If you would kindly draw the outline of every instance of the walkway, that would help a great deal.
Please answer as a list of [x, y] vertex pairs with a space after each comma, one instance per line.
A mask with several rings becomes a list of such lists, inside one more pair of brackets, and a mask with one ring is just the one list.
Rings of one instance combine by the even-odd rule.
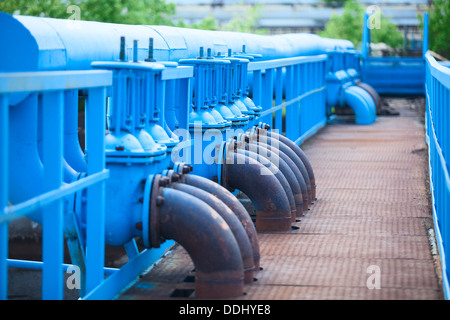
[[[248, 300], [257, 299], [283, 300], [296, 299], [387, 299], [442, 299], [442, 293], [436, 269], [440, 266], [434, 251], [430, 202], [427, 181], [427, 151], [425, 143], [421, 105], [405, 99], [389, 100], [390, 106], [401, 112], [399, 116], [379, 117], [374, 125], [362, 126], [342, 122], [329, 125], [302, 146], [314, 168], [317, 184], [317, 199], [310, 211], [295, 224], [299, 228], [289, 233], [277, 234], [259, 233], [262, 271], [255, 274], [257, 281], [245, 287], [246, 295], [240, 298]], [[188, 297], [193, 291], [192, 262], [182, 247], [177, 247], [135, 285], [121, 295], [119, 299], [158, 299], [172, 297]], [[380, 288], [369, 289], [368, 285]]]

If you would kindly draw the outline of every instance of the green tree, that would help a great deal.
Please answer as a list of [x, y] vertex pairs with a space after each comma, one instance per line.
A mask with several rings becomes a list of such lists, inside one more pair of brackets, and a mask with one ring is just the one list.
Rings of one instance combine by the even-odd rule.
[[428, 9], [429, 15], [429, 46], [430, 50], [434, 51], [447, 58], [450, 59], [450, 1], [446, 0], [434, 0], [432, 6]]
[[228, 23], [222, 25], [220, 29], [226, 31], [231, 31], [251, 33], [265, 34], [267, 31], [266, 29], [258, 28], [258, 21], [262, 15], [261, 12], [262, 7], [259, 5], [254, 5], [249, 7], [244, 14], [237, 15], [228, 21]]
[[222, 24], [218, 24], [215, 15], [211, 14], [207, 16], [202, 20], [196, 23], [189, 25], [180, 20], [177, 24], [178, 27], [182, 27], [199, 29], [208, 30], [215, 30], [228, 31], [241, 32], [263, 34], [267, 33], [267, 29], [258, 28], [258, 20], [261, 16], [261, 6], [257, 5], [252, 5], [246, 9], [246, 10], [243, 14], [237, 13], [226, 23]]
[[80, 16], [81, 20], [107, 22], [129, 24], [172, 25], [172, 21], [170, 17], [175, 14], [175, 4], [161, 0], [75, 0], [70, 1], [62, 0], [9, 0], [5, 1], [0, 1], [0, 11], [11, 13], [18, 12], [23, 15], [42, 16], [57, 18], [68, 18], [71, 13], [67, 13], [67, 9], [69, 5], [77, 5], [80, 9]]
[[[352, 42], [357, 47], [362, 39], [363, 23], [365, 7], [353, 0], [347, 0], [345, 3], [343, 13], [340, 15], [333, 15], [326, 25], [324, 30], [318, 34], [324, 37], [346, 39]], [[397, 27], [386, 18], [381, 15], [380, 29], [371, 29], [371, 42], [376, 43], [382, 42], [394, 48], [398, 48], [402, 46], [403, 42], [403, 37], [400, 31], [398, 31]]]
[[10, 13], [18, 13], [22, 15], [38, 16], [42, 16], [58, 18], [65, 18], [70, 15], [66, 13], [68, 5], [64, 1], [58, 0], [37, 0], [33, 1], [27, 0], [5, 0], [0, 2], [0, 11]]

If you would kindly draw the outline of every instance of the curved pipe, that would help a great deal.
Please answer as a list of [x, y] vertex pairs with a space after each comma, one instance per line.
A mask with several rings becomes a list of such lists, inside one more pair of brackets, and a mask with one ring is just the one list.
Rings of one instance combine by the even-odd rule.
[[64, 95], [64, 104], [65, 108], [64, 113], [64, 157], [71, 168], [78, 172], [87, 172], [87, 166], [84, 157], [84, 153], [80, 146], [78, 135], [78, 90], [67, 90]]
[[[245, 145], [247, 149], [253, 151], [259, 155], [262, 156], [278, 165], [279, 170], [281, 171], [286, 178], [292, 191], [294, 198], [296, 209], [296, 217], [300, 217], [304, 209], [304, 202], [306, 205], [306, 211], [308, 205], [307, 200], [303, 201], [303, 196], [307, 196], [306, 184], [304, 185], [304, 189], [305, 193], [303, 193], [296, 174], [288, 163], [284, 159], [288, 160], [292, 162], [289, 158], [286, 159], [285, 153], [282, 157], [280, 152], [272, 152], [264, 146], [258, 143], [249, 143]], [[300, 176], [304, 182], [302, 175], [297, 168], [294, 163], [293, 166], [296, 170]], [[295, 220], [293, 218], [293, 223]]]
[[296, 143], [284, 136], [278, 133], [271, 131], [266, 130], [267, 136], [276, 138], [281, 142], [286, 145], [295, 152], [295, 153], [300, 159], [304, 165], [304, 166], [307, 171], [311, 187], [312, 200], [316, 200], [316, 185], [314, 173], [310, 162], [308, 158], [304, 152]]
[[368, 92], [374, 101], [376, 108], [377, 115], [378, 114], [380, 114], [381, 108], [381, 98], [375, 89], [371, 86], [370, 85], [359, 80], [357, 80], [358, 81], [355, 81], [356, 86], [357, 86], [363, 89]]
[[240, 190], [246, 194], [251, 200], [254, 206], [256, 213], [256, 229], [259, 231], [287, 231], [291, 230], [291, 211], [288, 199], [282, 186], [278, 180], [264, 165], [253, 159], [237, 153], [229, 153], [222, 168], [222, 180], [226, 187]]
[[[267, 149], [272, 150], [272, 148], [276, 148], [281, 152], [287, 155], [295, 164], [301, 173], [305, 182], [307, 190], [308, 197], [306, 198], [308, 203], [312, 203], [312, 187], [309, 175], [307, 170], [303, 162], [300, 157], [296, 154], [297, 153], [284, 143], [278, 139], [273, 138], [265, 134], [261, 134], [259, 129], [256, 134], [249, 134], [250, 141], [256, 141], [259, 143], [265, 144]], [[298, 182], [301, 183], [301, 181]]]
[[255, 271], [258, 271], [260, 267], [260, 252], [257, 234], [255, 226], [248, 212], [239, 200], [228, 190], [219, 184], [200, 176], [192, 174], [185, 174], [181, 176], [180, 181], [188, 185], [194, 186], [203, 190], [215, 196], [231, 209], [243, 226], [251, 243], [252, 248]]
[[159, 229], [161, 236], [167, 239], [173, 239], [185, 248], [193, 261], [195, 268], [195, 294], [197, 298], [210, 298], [214, 299], [236, 297], [243, 295], [244, 280], [243, 263], [238, 244], [230, 228], [219, 214], [204, 202], [184, 192], [168, 188], [159, 188], [159, 199], [163, 199], [163, 203], [159, 208]]
[[[274, 154], [278, 155], [289, 167], [294, 174], [296, 180], [299, 185], [301, 191], [302, 199], [303, 209], [296, 213], [300, 213], [303, 211], [307, 211], [309, 204], [309, 198], [308, 189], [304, 178], [302, 173], [297, 166], [294, 161], [290, 158], [283, 152], [276, 148]], [[272, 146], [266, 144], [261, 142], [250, 142], [256, 144], [267, 149], [267, 150], [272, 151]]]
[[279, 168], [279, 167], [272, 163], [269, 159], [249, 150], [237, 149], [236, 152], [243, 155], [248, 157], [254, 159], [262, 164], [272, 172], [278, 180], [282, 186], [285, 192], [288, 199], [291, 211], [291, 221], [295, 223], [296, 217], [296, 203], [293, 192], [287, 179]]
[[252, 248], [249, 239], [243, 226], [228, 206], [227, 206], [216, 197], [199, 188], [181, 183], [176, 182], [170, 184], [170, 187], [177, 190], [182, 191], [195, 197], [203, 201], [219, 214], [225, 221], [230, 228], [239, 246], [241, 252], [244, 271], [244, 283], [251, 283], [253, 280], [253, 272], [254, 268]]
[[356, 86], [351, 86], [344, 89], [344, 97], [345, 104], [349, 106], [354, 111], [355, 115], [355, 124], [365, 125], [372, 124], [375, 120], [376, 115], [375, 106], [372, 99], [372, 104], [365, 98], [364, 94], [363, 89]]
[[[13, 205], [32, 198], [44, 192], [44, 173], [43, 165], [39, 157], [38, 144], [38, 94], [30, 94], [27, 98], [15, 106], [10, 108], [9, 143], [9, 200]], [[27, 216], [32, 220], [39, 223], [41, 222], [41, 214], [37, 212]]]

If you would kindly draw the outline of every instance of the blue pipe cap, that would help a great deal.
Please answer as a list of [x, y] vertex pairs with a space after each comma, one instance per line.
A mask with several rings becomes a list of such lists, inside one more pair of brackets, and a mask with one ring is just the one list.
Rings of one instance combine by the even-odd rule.
[[123, 132], [118, 133], [120, 134], [115, 135], [108, 133], [105, 137], [105, 148], [106, 152], [110, 155], [122, 155], [126, 153], [143, 153], [144, 149], [138, 139], [133, 135], [129, 133]]
[[145, 129], [141, 129], [136, 135], [144, 151], [149, 153], [152, 155], [159, 155], [167, 151], [167, 146], [163, 144], [157, 143], [153, 138]]
[[204, 130], [212, 128], [223, 128], [223, 124], [217, 122], [209, 111], [202, 109], [202, 110], [198, 112], [192, 111], [189, 115], [189, 127], [195, 129], [200, 129]]
[[159, 125], [155, 123], [150, 123], [145, 129], [158, 144], [162, 144], [170, 148], [171, 147], [175, 146], [180, 141], [177, 139], [171, 138], [164, 129], [164, 128]]

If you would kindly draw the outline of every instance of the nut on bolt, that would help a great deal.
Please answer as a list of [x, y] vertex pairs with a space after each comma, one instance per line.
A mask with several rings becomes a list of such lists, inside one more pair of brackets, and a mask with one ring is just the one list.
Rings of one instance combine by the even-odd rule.
[[193, 171], [193, 166], [191, 165], [184, 165], [182, 169], [182, 173], [184, 174], [189, 173], [192, 171]]
[[164, 197], [160, 196], [157, 196], [156, 201], [156, 205], [158, 206], [162, 206], [164, 203]]
[[162, 177], [159, 181], [159, 186], [163, 186], [163, 187], [168, 185], [170, 183], [170, 179], [167, 177]]

